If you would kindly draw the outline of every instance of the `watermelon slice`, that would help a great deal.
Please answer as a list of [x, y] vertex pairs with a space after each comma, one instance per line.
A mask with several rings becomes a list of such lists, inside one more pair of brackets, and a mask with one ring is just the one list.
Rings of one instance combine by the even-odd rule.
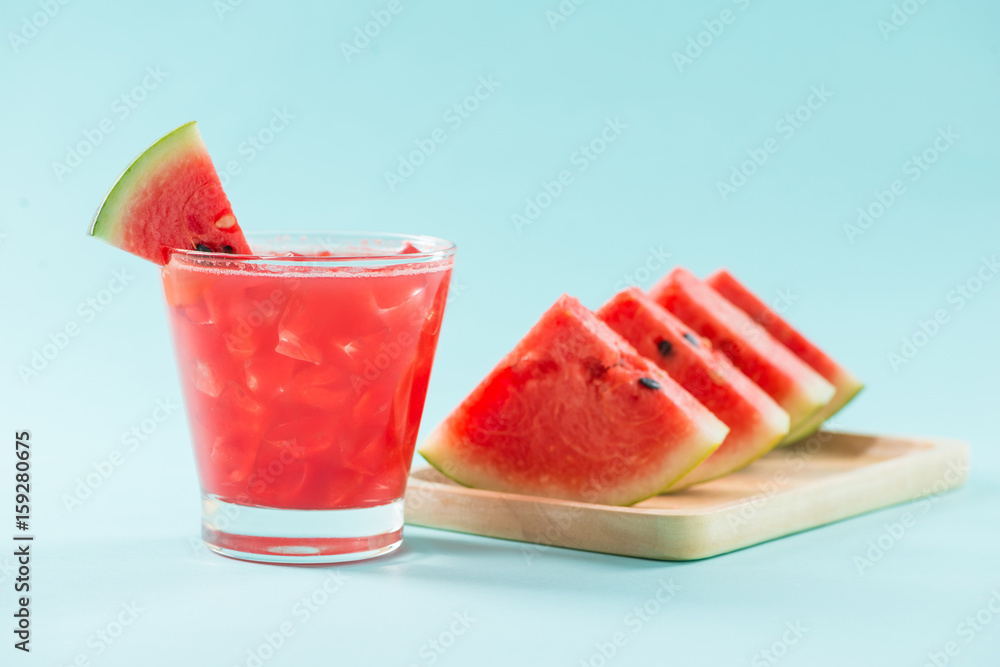
[[650, 293], [653, 299], [705, 338], [730, 359], [736, 367], [768, 394], [788, 413], [791, 421], [789, 433], [800, 428], [831, 400], [835, 392], [834, 386], [797, 357], [750, 318], [685, 269], [677, 268], [655, 285]]
[[125, 171], [110, 191], [94, 219], [90, 233], [112, 245], [161, 265], [166, 264], [173, 249], [197, 250], [247, 255], [251, 253], [195, 122], [190, 122], [169, 133], [140, 155]]
[[721, 269], [707, 279], [707, 283], [727, 300], [747, 314], [798, 357], [835, 386], [836, 392], [830, 402], [786, 438], [784, 444], [791, 444], [816, 432], [824, 422], [841, 409], [861, 391], [863, 384], [860, 380], [809, 341], [732, 276], [727, 270]]
[[643, 357], [575, 299], [564, 295], [542, 316], [538, 323], [426, 440], [419, 452], [441, 472], [462, 484], [478, 488], [613, 505], [629, 505], [659, 493], [715, 451], [729, 429], [652, 362]]
[[718, 450], [692, 471], [670, 486], [671, 491], [716, 478], [743, 467], [773, 448], [788, 432], [790, 422], [788, 414], [763, 391], [732, 365], [724, 355], [711, 348], [711, 343], [702, 338], [636, 288], [630, 288], [617, 294], [595, 314], [624, 338], [641, 354], [654, 361], [676, 381], [729, 427], [730, 431]]

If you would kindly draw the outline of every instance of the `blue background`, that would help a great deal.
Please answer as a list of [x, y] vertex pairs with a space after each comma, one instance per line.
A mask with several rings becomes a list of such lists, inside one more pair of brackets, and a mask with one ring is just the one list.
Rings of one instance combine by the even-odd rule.
[[[1000, 652], [1000, 617], [968, 638], [957, 627], [1000, 590], [996, 348], [1000, 281], [986, 282], [960, 309], [955, 294], [998, 252], [1000, 6], [986, 0], [908, 0], [892, 25], [893, 2], [584, 2], [562, 21], [551, 20], [558, 2], [402, 2], [400, 12], [350, 59], [341, 48], [389, 2], [74, 2], [67, 4], [9, 0], [0, 11], [0, 146], [0, 272], [5, 286], [2, 432], [31, 429], [34, 448], [34, 653], [0, 662], [67, 665], [81, 655], [95, 665], [244, 665], [266, 635], [290, 621], [295, 632], [265, 665], [431, 665], [428, 642], [449, 631], [456, 612], [476, 619], [435, 662], [439, 664], [601, 664], [597, 646], [622, 630], [629, 640], [607, 664], [770, 664], [760, 655], [797, 622], [808, 629], [779, 661], [784, 665], [921, 664], [953, 640], [961, 651], [948, 664], [985, 665]], [[527, 560], [519, 544], [408, 527], [405, 547], [390, 558], [338, 569], [348, 580], [306, 623], [292, 607], [322, 585], [330, 570], [269, 567], [220, 559], [198, 545], [198, 494], [184, 416], [176, 412], [133, 452], [122, 446], [121, 435], [151, 415], [158, 400], [180, 401], [157, 274], [152, 266], [84, 236], [90, 217], [121, 169], [153, 139], [195, 118], [220, 169], [236, 161], [227, 189], [243, 227], [390, 230], [439, 235], [459, 243], [458, 265], [425, 414], [425, 432], [452, 408], [562, 291], [594, 308], [629, 280], [645, 287], [675, 263], [703, 274], [725, 264], [765, 298], [795, 294], [786, 317], [867, 381], [867, 389], [837, 422], [849, 430], [958, 437], [972, 443], [974, 465], [967, 487], [942, 497], [874, 566], [860, 574], [854, 562], [906, 509], [893, 508], [708, 561], [674, 565], [553, 549]], [[80, 506], [67, 510], [61, 499], [117, 449], [125, 460]], [[446, 140], [393, 190], [384, 175], [439, 127]], [[661, 579], [681, 586], [677, 594], [636, 634], [625, 615], [654, 595]], [[37, 375], [23, 380], [18, 369], [72, 322], [80, 331]], [[511, 222], [564, 169], [574, 179], [529, 226]], [[721, 197], [718, 185], [771, 138], [776, 149], [735, 192]], [[102, 646], [93, 635], [133, 601], [143, 610], [113, 645]], [[905, 365], [890, 359], [940, 309], [948, 318]], [[243, 142], [267, 126], [275, 109], [295, 116], [252, 160]], [[844, 230], [898, 181], [902, 192], [860, 236]], [[581, 172], [579, 151], [615, 119], [627, 127]], [[122, 270], [134, 278], [99, 314], [80, 307]], [[446, 113], [476, 91], [481, 76], [498, 84], [458, 126]], [[99, 143], [69, 172], [55, 165], [104, 121]], [[916, 181], [910, 160], [933, 146], [940, 130], [954, 137]], [[0, 556], [0, 609], [13, 610], [9, 556]], [[780, 121], [795, 112], [806, 119], [791, 134]], [[803, 110], [814, 88], [830, 97]], [[0, 492], [11, 498], [11, 474], [2, 474]], [[679, 67], [675, 52], [697, 55]]]

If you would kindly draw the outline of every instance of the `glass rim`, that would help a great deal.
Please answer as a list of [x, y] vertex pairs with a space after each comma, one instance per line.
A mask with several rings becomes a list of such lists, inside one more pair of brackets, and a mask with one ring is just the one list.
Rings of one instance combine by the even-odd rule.
[[[341, 231], [319, 230], [257, 230], [243, 232], [248, 241], [277, 241], [286, 238], [290, 241], [301, 239], [312, 243], [330, 254], [301, 254], [293, 257], [271, 254], [241, 254], [189, 249], [172, 249], [169, 262], [177, 257], [182, 261], [189, 261], [201, 264], [211, 261], [286, 266], [326, 266], [351, 265], [356, 263], [377, 264], [387, 266], [430, 262], [447, 259], [455, 254], [458, 246], [453, 242], [435, 236], [389, 232], [347, 230]], [[351, 241], [397, 241], [400, 245], [410, 242], [418, 251], [403, 254], [399, 252], [362, 254], [336, 251], [336, 247]], [[421, 251], [421, 245], [429, 248]]]

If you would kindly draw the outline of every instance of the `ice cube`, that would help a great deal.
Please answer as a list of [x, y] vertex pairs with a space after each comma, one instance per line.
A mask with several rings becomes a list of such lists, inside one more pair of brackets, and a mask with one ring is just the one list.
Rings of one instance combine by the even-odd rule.
[[209, 364], [201, 360], [196, 359], [193, 364], [192, 371], [192, 378], [195, 388], [213, 398], [218, 397], [225, 386], [225, 382], [220, 374]]
[[274, 349], [278, 353], [291, 358], [316, 364], [322, 363], [323, 359], [323, 352], [318, 346], [308, 341], [303, 339], [296, 333], [287, 329], [279, 330], [278, 337], [278, 342]]
[[187, 305], [177, 307], [177, 311], [193, 323], [202, 325], [207, 324], [212, 324], [214, 321], [204, 301], [199, 300], [194, 303]]
[[391, 309], [407, 303], [416, 298], [427, 289], [428, 285], [426, 274], [394, 276], [380, 279], [373, 285], [373, 296], [375, 305], [382, 310]]
[[286, 356], [319, 365], [323, 360], [323, 351], [320, 345], [310, 338], [309, 334], [324, 330], [317, 326], [317, 319], [321, 311], [317, 311], [311, 318], [301, 295], [297, 295], [290, 300], [281, 316], [277, 326], [277, 335], [278, 341], [274, 351]]
[[281, 442], [263, 442], [259, 450], [248, 483], [248, 488], [252, 501], [266, 506], [283, 507], [302, 507], [308, 500], [302, 497], [302, 487], [306, 477], [307, 465], [301, 458], [296, 457], [291, 449]]
[[299, 364], [298, 360], [279, 354], [268, 354], [261, 351], [247, 359], [244, 363], [244, 369], [247, 388], [255, 395], [259, 397], [269, 397], [287, 393], [293, 385], [293, 376]]
[[212, 414], [215, 427], [219, 429], [234, 429], [238, 427], [253, 430], [258, 429], [262, 424], [264, 416], [264, 406], [256, 400], [249, 391], [235, 382], [229, 381], [220, 393]]
[[230, 433], [217, 436], [214, 441], [210, 455], [212, 469], [211, 474], [218, 483], [227, 484], [245, 481], [250, 475], [257, 457], [257, 440], [248, 434], [236, 433]]
[[329, 416], [319, 414], [314, 414], [298, 418], [281, 424], [267, 431], [263, 439], [265, 443], [283, 448], [295, 458], [304, 458], [314, 456], [328, 449], [340, 441]]

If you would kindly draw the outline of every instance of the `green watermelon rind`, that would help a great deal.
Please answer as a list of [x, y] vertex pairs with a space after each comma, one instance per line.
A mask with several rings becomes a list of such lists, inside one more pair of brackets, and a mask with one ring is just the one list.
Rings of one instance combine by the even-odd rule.
[[[664, 493], [677, 492], [707, 482], [724, 477], [748, 466], [777, 447], [781, 446], [788, 435], [788, 427], [790, 422], [787, 412], [777, 406], [777, 411], [773, 413], [761, 424], [759, 428], [766, 428], [773, 433], [772, 438], [764, 448], [752, 459], [730, 468], [721, 470], [710, 476], [682, 486], [671, 486]], [[683, 476], [672, 484], [685, 480]], [[780, 420], [780, 424], [775, 420]]]
[[[678, 382], [698, 400], [703, 398], [699, 381], [690, 386], [691, 378], [676, 374], [680, 369], [675, 362], [691, 363], [698, 367], [710, 364], [710, 374], [717, 373], [722, 379], [713, 378], [716, 385], [725, 385], [736, 404], [752, 408], [753, 416], [731, 412], [714, 397], [702, 403], [732, 430], [718, 451], [673, 483], [665, 492], [675, 492], [725, 475], [743, 468], [773, 449], [789, 433], [790, 417], [778, 404], [733, 365], [719, 352], [706, 345], [687, 346], [681, 339], [697, 335], [673, 315], [654, 302], [638, 288], [632, 287], [617, 294], [595, 312], [598, 316]], [[670, 354], [675, 363], [668, 363], [657, 347], [650, 347], [650, 340], [669, 340], [676, 351]]]
[[[456, 477], [454, 471], [450, 473], [445, 470], [443, 465], [436, 460], [437, 456], [430, 453], [435, 449], [441, 447], [447, 447], [449, 440], [455, 436], [450, 434], [446, 436], [447, 428], [446, 422], [435, 429], [418, 450], [419, 454], [433, 467], [444, 476], [450, 480], [464, 487], [476, 489], [481, 487], [464, 482]], [[728, 433], [728, 427], [715, 420], [724, 430], [721, 435], [717, 433], [710, 438], [704, 438], [713, 442], [707, 446], [703, 445], [704, 453], [694, 464], [680, 474], [675, 476], [652, 493], [644, 492], [633, 499], [611, 505], [624, 507], [631, 506], [648, 499], [669, 491], [672, 484], [681, 479], [696, 468], [716, 451], [722, 443]], [[602, 503], [588, 503], [584, 501], [574, 501], [543, 496], [537, 496], [555, 500], [561, 500], [565, 502], [578, 502], [586, 504], [604, 504]], [[704, 428], [714, 428], [716, 425], [704, 424]], [[516, 493], [511, 491], [506, 493]]]
[[663, 487], [655, 494], [638, 500], [629, 504], [632, 505], [657, 495], [661, 495], [670, 493], [674, 493], [684, 489], [676, 489], [672, 486], [684, 478], [696, 469], [717, 451], [726, 438], [723, 436], [723, 440], [710, 449], [706, 455], [699, 460], [681, 475], [670, 481], [670, 483]]
[[[793, 341], [783, 340], [781, 334], [775, 333], [775, 338], [798, 356], [800, 355], [791, 344], [800, 345], [794, 340], [796, 336], [813, 349], [809, 353], [810, 357], [819, 362], [822, 368], [815, 365], [813, 361], [801, 356], [800, 358], [822, 375], [834, 388], [834, 394], [826, 404], [792, 429], [778, 445], [782, 447], [794, 444], [819, 431], [823, 424], [851, 402], [864, 387], [864, 383], [828, 355], [817, 348], [741, 283], [725, 269], [720, 269], [706, 279], [707, 283], [723, 297], [755, 320], [768, 319], [780, 329], [784, 329], [783, 334], [792, 336]], [[828, 377], [826, 371], [830, 366], [834, 366], [834, 373]]]
[[[729, 335], [746, 344], [753, 353], [765, 357], [780, 356], [791, 381], [792, 391], [780, 400], [775, 400], [790, 416], [792, 433], [814, 418], [835, 395], [837, 389], [820, 374], [799, 358], [745, 313], [687, 270], [679, 267], [669, 273], [647, 292], [654, 300], [673, 312], [663, 298], [675, 284], [677, 293], [694, 305], [690, 307], [701, 312], [700, 316], [707, 319], [721, 321], [724, 328], [730, 330]], [[690, 321], [674, 312], [686, 324], [698, 330]], [[761, 343], [753, 343], [754, 339], [760, 339]], [[760, 383], [758, 378], [750, 377], [756, 382]]]
[[[443, 466], [430, 457], [426, 451], [427, 450], [420, 448], [418, 452], [428, 463], [446, 478], [466, 488], [474, 488], [446, 472]], [[427, 440], [430, 441], [434, 437], [433, 433], [431, 437]], [[426, 442], [424, 446], [426, 448]]]
[[[672, 485], [661, 492], [665, 494], [680, 492], [699, 485], [718, 479], [725, 477], [745, 468], [777, 447], [782, 445], [786, 436], [785, 434], [781, 434], [774, 439], [756, 458], [732, 469], [721, 471], [714, 475], [680, 487], [674, 487], [673, 484], [685, 478], [683, 476], [673, 482]], [[696, 465], [690, 472], [696, 469]]]
[[845, 373], [844, 377], [838, 379], [834, 384], [837, 393], [834, 398], [794, 431], [788, 434], [778, 445], [782, 447], [794, 444], [818, 432], [824, 423], [850, 403], [864, 388], [864, 383], [850, 373]]
[[129, 201], [136, 190], [145, 186], [147, 175], [160, 167], [165, 159], [172, 158], [177, 155], [178, 148], [189, 142], [193, 148], [204, 149], [204, 144], [195, 120], [182, 125], [164, 136], [140, 154], [119, 177], [96, 213], [88, 234], [116, 246], [116, 239], [122, 226], [122, 219], [120, 212], [124, 204]]

